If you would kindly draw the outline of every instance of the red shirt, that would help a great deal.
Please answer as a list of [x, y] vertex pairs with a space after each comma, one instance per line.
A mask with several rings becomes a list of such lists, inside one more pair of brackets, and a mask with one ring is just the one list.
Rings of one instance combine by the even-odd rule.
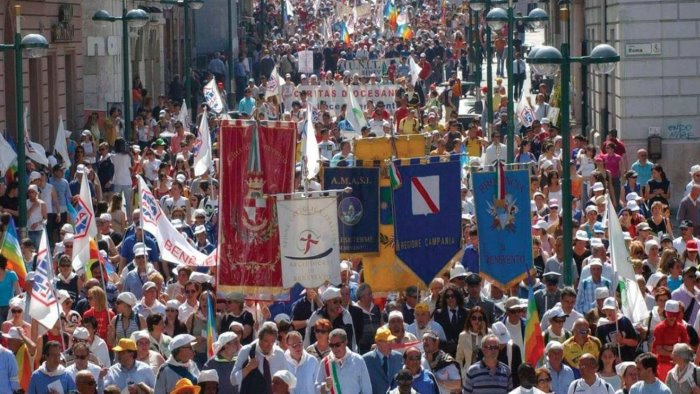
[[398, 130], [401, 120], [405, 118], [410, 110], [407, 108], [399, 107], [395, 112], [394, 117], [395, 115], [396, 125], [396, 130], [398, 133]]
[[656, 326], [653, 333], [654, 339], [652, 346], [652, 352], [657, 355], [659, 362], [669, 362], [671, 357], [659, 355], [657, 350], [659, 346], [669, 345], [672, 346], [678, 343], [689, 343], [689, 337], [686, 328], [682, 323], [677, 321], [673, 326], [669, 326], [666, 319]]
[[95, 318], [97, 323], [97, 326], [95, 334], [107, 342], [108, 331], [110, 320], [116, 315], [111, 310], [107, 309], [100, 312], [96, 312], [94, 308], [91, 308], [85, 312], [83, 316], [85, 318], [91, 316]]

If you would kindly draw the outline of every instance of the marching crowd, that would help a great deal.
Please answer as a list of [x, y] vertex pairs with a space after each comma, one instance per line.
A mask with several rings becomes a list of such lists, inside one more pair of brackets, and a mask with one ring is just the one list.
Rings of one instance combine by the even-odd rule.
[[[117, 107], [104, 120], [91, 115], [82, 131], [65, 135], [71, 166], [51, 155], [49, 167], [26, 161], [29, 184], [26, 202], [19, 202], [17, 180], [2, 185], [0, 224], [4, 235], [18, 215], [19, 204], [27, 204], [27, 237], [19, 240], [27, 275], [23, 278], [8, 268], [7, 253], [0, 255], [0, 310], [2, 338], [0, 349], [0, 393], [245, 393], [420, 394], [473, 393], [699, 393], [700, 281], [698, 247], [700, 232], [700, 165], [692, 165], [684, 196], [673, 219], [669, 205], [671, 186], [661, 165], [652, 163], [644, 149], [637, 151], [634, 163], [615, 129], [599, 144], [581, 135], [572, 136], [572, 152], [562, 152], [562, 137], [551, 114], [549, 87], [541, 84], [532, 105], [535, 121], [519, 129], [515, 161], [531, 168], [532, 268], [537, 275], [511, 288], [503, 288], [479, 276], [479, 244], [473, 193], [467, 178], [462, 185], [463, 258], [421, 292], [415, 285], [379, 296], [363, 278], [361, 257], [340, 261], [341, 282], [297, 291], [289, 302], [258, 302], [241, 293], [218, 295], [216, 267], [190, 267], [163, 260], [156, 239], [139, 225], [141, 213], [133, 204], [138, 174], [148, 183], [169, 220], [201, 253], [210, 254], [218, 244], [219, 186], [216, 171], [195, 177], [192, 169], [197, 133], [181, 115], [181, 97], [142, 97], [140, 83], [134, 85], [135, 119], [123, 119]], [[508, 96], [499, 76], [492, 91], [467, 83], [481, 66], [482, 50], [464, 40], [473, 22], [484, 49], [485, 25], [460, 9], [433, 1], [396, 4], [415, 31], [401, 36], [376, 5], [370, 15], [354, 16], [351, 41], [323, 21], [331, 2], [261, 2], [254, 14], [269, 37], [240, 56], [234, 68], [239, 116], [303, 122], [312, 109], [321, 156], [331, 166], [355, 166], [352, 138], [382, 138], [390, 135], [425, 134], [429, 155], [466, 154], [472, 167], [505, 159]], [[389, 84], [400, 86], [390, 101], [369, 101], [361, 110], [367, 125], [355, 131], [344, 108], [331, 112], [323, 101], [314, 102], [297, 86]], [[639, 322], [624, 314], [609, 251], [608, 214], [618, 215], [648, 314]], [[76, 270], [72, 262], [75, 229], [69, 213], [78, 196], [83, 177], [87, 177], [97, 220], [100, 263]], [[28, 315], [33, 292], [46, 291], [35, 283], [38, 249], [44, 228], [50, 236], [55, 291], [61, 314], [54, 327], [43, 327]], [[543, 358], [537, 366], [526, 362], [527, 287], [532, 285], [544, 343]], [[458, 120], [459, 100], [473, 93], [493, 96], [494, 126], [478, 118], [465, 124]], [[349, 60], [396, 58], [383, 75], [359, 76], [345, 67]], [[560, 203], [573, 200], [574, 244], [564, 245]], [[195, 107], [196, 117], [208, 117], [216, 169], [220, 119], [203, 105]], [[313, 74], [300, 73], [297, 52], [313, 50]], [[507, 30], [494, 34], [499, 75], [503, 75], [503, 43]], [[265, 95], [274, 68], [286, 80], [276, 95]], [[571, 162], [572, 190], [562, 190], [562, 161]], [[225, 79], [218, 54], [210, 64], [210, 78]], [[207, 352], [208, 325], [217, 333], [211, 358]], [[518, 23], [516, 45], [520, 51], [526, 28]], [[124, 122], [133, 124], [133, 140], [124, 139]], [[209, 302], [215, 302], [215, 321], [208, 321]], [[563, 262], [565, 248], [572, 249], [573, 261]], [[564, 283], [564, 271], [572, 272], [573, 283]], [[512, 67], [525, 70], [519, 54]], [[421, 70], [413, 76], [413, 63]], [[608, 213], [608, 200], [616, 209]]]

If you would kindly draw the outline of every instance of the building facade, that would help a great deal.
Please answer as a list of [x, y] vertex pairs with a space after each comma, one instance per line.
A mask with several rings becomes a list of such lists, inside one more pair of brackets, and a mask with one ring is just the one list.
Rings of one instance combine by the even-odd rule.
[[[32, 33], [42, 34], [49, 41], [49, 47], [46, 57], [31, 59], [20, 53], [23, 58], [23, 107], [29, 111], [27, 124], [30, 139], [46, 146], [52, 146], [58, 125], [59, 116], [65, 119], [68, 129], [81, 126], [83, 106], [83, 25], [81, 21], [83, 13], [82, 2], [66, 0], [22, 1], [0, 0], [0, 36], [5, 44], [13, 43], [16, 29], [15, 16], [15, 5], [21, 6], [21, 36]], [[11, 51], [0, 52], [0, 130], [6, 130], [6, 137], [16, 140], [16, 124], [15, 58], [16, 54]]]

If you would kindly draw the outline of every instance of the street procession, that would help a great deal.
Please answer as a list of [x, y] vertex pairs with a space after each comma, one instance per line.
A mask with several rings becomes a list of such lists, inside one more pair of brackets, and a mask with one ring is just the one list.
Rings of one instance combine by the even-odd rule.
[[700, 3], [677, 0], [627, 4], [619, 1], [447, 0], [128, 0], [60, 1], [0, 0], [0, 29], [6, 42], [0, 51], [0, 394], [472, 394], [700, 394], [700, 135], [694, 136], [700, 125]]

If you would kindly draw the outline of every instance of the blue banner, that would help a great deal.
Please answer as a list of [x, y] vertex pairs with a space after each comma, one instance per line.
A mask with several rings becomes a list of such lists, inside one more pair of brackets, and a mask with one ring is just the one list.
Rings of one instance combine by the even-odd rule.
[[490, 172], [473, 172], [472, 176], [479, 241], [479, 256], [480, 274], [485, 277], [506, 288], [521, 281], [526, 275], [526, 268], [532, 266], [532, 239], [530, 215], [529, 174], [528, 170], [505, 170], [503, 180], [501, 184], [503, 199], [498, 198], [499, 180], [496, 171]]
[[379, 168], [358, 168], [338, 167], [324, 169], [323, 181], [325, 190], [352, 188], [351, 193], [339, 193], [338, 198], [338, 225], [341, 253], [379, 253]]
[[431, 157], [429, 163], [422, 164], [417, 160], [411, 160], [406, 166], [396, 162], [402, 185], [393, 192], [394, 206], [395, 249], [397, 257], [417, 275], [427, 285], [455, 256], [461, 249], [461, 212], [460, 191], [461, 187], [459, 155], [452, 155], [449, 162], [440, 162], [440, 157]]

